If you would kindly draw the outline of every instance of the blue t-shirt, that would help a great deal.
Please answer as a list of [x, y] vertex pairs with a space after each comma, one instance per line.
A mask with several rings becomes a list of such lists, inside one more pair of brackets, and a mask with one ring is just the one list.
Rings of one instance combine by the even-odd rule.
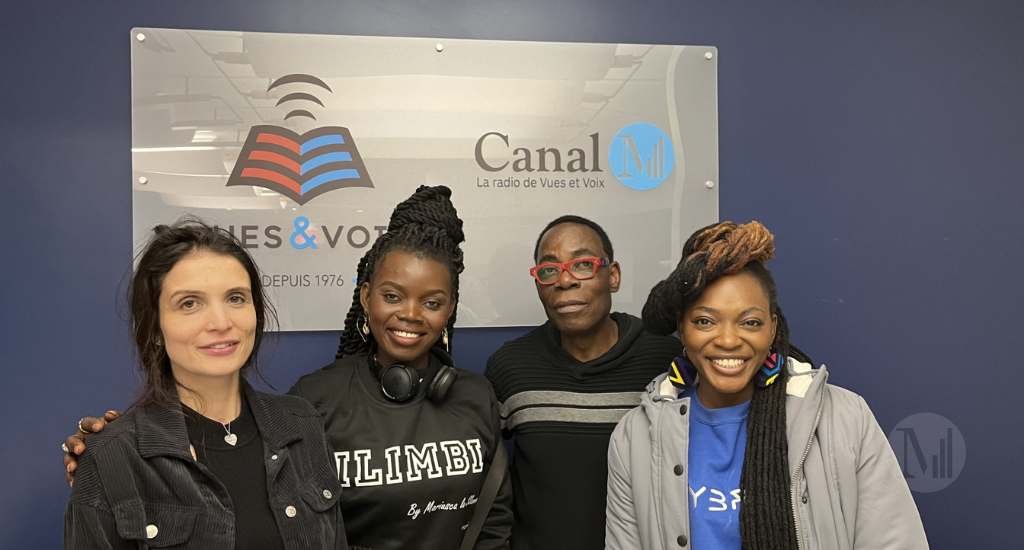
[[691, 408], [688, 467], [689, 503], [692, 548], [696, 550], [739, 550], [741, 546], [739, 522], [740, 489], [739, 488], [747, 435], [747, 420], [750, 401], [735, 406], [715, 409], [708, 409], [702, 405], [697, 397], [695, 388], [688, 388], [679, 397], [690, 397]]

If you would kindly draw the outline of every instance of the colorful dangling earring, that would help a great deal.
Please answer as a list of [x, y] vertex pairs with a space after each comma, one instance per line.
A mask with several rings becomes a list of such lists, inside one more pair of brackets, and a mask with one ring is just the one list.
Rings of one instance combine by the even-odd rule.
[[765, 362], [758, 371], [754, 380], [756, 386], [763, 388], [773, 383], [781, 372], [781, 368], [785, 361], [785, 357], [776, 352], [770, 353]]
[[697, 370], [693, 363], [689, 360], [684, 352], [681, 356], [676, 357], [671, 364], [669, 374], [669, 380], [676, 388], [687, 388], [695, 386], [697, 378]]
[[357, 320], [357, 331], [364, 343], [368, 341], [368, 337], [370, 332], [368, 322], [368, 318], [364, 312]]
[[445, 326], [442, 331], [442, 340], [444, 344], [446, 352], [450, 353], [449, 341], [448, 330], [447, 332], [447, 327]]

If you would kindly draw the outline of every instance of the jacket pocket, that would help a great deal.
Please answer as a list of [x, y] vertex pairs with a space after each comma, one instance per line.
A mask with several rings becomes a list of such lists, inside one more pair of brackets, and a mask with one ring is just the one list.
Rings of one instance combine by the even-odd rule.
[[139, 499], [118, 504], [113, 511], [119, 535], [125, 540], [138, 540], [150, 548], [168, 548], [184, 544], [192, 537], [199, 510], [195, 508], [176, 505], [144, 505]]
[[330, 509], [338, 503], [340, 498], [341, 488], [340, 483], [333, 475], [327, 476], [314, 475], [315, 479], [302, 489], [301, 497], [306, 504], [315, 512], [324, 512]]
[[311, 550], [336, 550], [348, 548], [339, 506], [341, 489], [339, 482], [329, 470], [325, 472], [313, 472], [309, 477], [309, 481], [301, 486], [300, 495], [304, 510], [299, 511], [296, 518], [298, 522], [288, 522], [289, 528], [282, 531], [294, 531], [294, 539], [303, 541], [300, 547]]

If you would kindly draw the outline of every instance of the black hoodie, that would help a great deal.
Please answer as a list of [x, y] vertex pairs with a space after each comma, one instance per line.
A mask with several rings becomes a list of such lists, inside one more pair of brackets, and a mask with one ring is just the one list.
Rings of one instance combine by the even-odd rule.
[[608, 442], [616, 423], [631, 409], [639, 404], [643, 390], [653, 378], [667, 371], [672, 360], [682, 353], [682, 345], [677, 338], [654, 335], [644, 330], [640, 319], [624, 313], [611, 313], [619, 332], [618, 341], [608, 352], [590, 362], [580, 362], [561, 348], [559, 332], [550, 321], [518, 339], [507, 343], [489, 359], [485, 375], [492, 383], [501, 406], [502, 425], [506, 436], [515, 438], [512, 474], [514, 517], [511, 545], [514, 550], [546, 550], [560, 548], [587, 550], [604, 550]]

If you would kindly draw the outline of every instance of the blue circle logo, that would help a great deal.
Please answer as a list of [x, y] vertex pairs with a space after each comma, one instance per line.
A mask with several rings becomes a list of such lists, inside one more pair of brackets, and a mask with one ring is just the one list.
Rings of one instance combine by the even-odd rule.
[[653, 124], [639, 122], [626, 125], [614, 136], [609, 147], [609, 165], [615, 177], [624, 185], [634, 190], [648, 190], [656, 187], [666, 180], [674, 166], [674, 147], [666, 133]]

